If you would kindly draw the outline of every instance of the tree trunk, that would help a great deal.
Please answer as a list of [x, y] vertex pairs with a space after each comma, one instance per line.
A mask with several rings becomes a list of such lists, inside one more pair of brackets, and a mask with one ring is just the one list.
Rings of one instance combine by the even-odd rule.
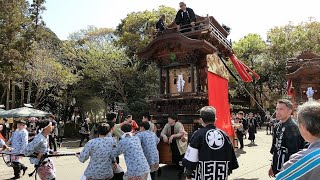
[[29, 80], [28, 86], [28, 90], [27, 99], [27, 103], [29, 104], [31, 99], [32, 85], [32, 84]]
[[25, 83], [24, 85], [25, 81], [24, 76], [22, 79], [22, 83], [21, 87], [20, 91], [21, 89], [21, 96], [20, 100], [21, 98], [20, 102], [20, 106], [23, 107], [24, 103], [24, 93]]
[[263, 90], [263, 85], [261, 81], [260, 80], [259, 87], [260, 91], [259, 94], [260, 100], [262, 107], [266, 107], [265, 106], [264, 102], [262, 98]]
[[[253, 97], [251, 96], [250, 97], [250, 108], [252, 108], [252, 110], [255, 106], [255, 102]], [[250, 92], [251, 94], [252, 95], [252, 91]]]
[[10, 108], [10, 97], [11, 87], [10, 80], [8, 80], [7, 89], [6, 105], [6, 109], [9, 110]]
[[40, 88], [37, 88], [36, 93], [35, 101], [34, 103], [35, 109], [38, 105], [39, 98], [40, 94]]
[[15, 95], [15, 88], [16, 90], [15, 85], [15, 81], [12, 81], [11, 85], [12, 87], [12, 95], [11, 93], [12, 97], [12, 100], [11, 98], [12, 102], [11, 104], [12, 108], [13, 108], [17, 107], [15, 105], [16, 98], [15, 97], [16, 93]]
[[4, 87], [4, 90], [2, 95], [1, 96], [0, 104], [3, 104], [5, 96], [6, 96], [7, 88], [8, 87]]

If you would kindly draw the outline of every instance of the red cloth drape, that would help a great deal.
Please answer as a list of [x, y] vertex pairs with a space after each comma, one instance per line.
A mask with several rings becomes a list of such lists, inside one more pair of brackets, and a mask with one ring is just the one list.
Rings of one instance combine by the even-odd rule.
[[260, 79], [260, 76], [252, 70], [246, 65], [242, 62], [233, 54], [231, 55], [230, 56], [231, 61], [235, 67], [241, 78], [244, 82], [252, 82], [253, 79], [252, 78], [250, 74], [249, 75], [249, 71], [257, 80]]
[[[0, 139], [4, 140], [5, 142], [5, 139], [2, 135], [1, 133], [0, 135]], [[5, 128], [5, 127], [4, 126], [4, 128]]]
[[251, 82], [252, 80], [251, 76], [248, 73], [245, 68], [242, 64], [236, 57], [233, 53], [230, 57], [231, 61], [235, 67], [241, 78], [244, 82]]
[[213, 73], [209, 72], [208, 73], [208, 95], [209, 105], [214, 107], [216, 110], [216, 119], [217, 117], [215, 124], [219, 129], [221, 129], [226, 132], [229, 136], [229, 137], [233, 137], [234, 135], [234, 130], [232, 126], [230, 112], [230, 108], [228, 100], [228, 80], [221, 77]]

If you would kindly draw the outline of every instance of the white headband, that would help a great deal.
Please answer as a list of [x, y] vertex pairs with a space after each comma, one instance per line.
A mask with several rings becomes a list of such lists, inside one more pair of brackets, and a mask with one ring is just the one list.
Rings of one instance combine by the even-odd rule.
[[50, 126], [51, 124], [52, 126], [52, 122], [48, 122], [50, 123], [45, 127], [41, 129], [44, 129]]

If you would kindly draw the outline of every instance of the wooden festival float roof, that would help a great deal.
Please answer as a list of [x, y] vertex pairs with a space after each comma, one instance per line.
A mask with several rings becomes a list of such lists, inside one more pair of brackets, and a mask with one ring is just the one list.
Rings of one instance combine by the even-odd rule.
[[[157, 35], [150, 43], [150, 44], [139, 52], [138, 51], [138, 56], [143, 59], [156, 62], [162, 64], [168, 64], [169, 57], [174, 53], [178, 61], [183, 61], [189, 59], [199, 59], [199, 57], [208, 54], [212, 54], [217, 52], [226, 57], [228, 57], [232, 52], [231, 43], [227, 40], [228, 32], [216, 21], [214, 17], [210, 16], [205, 17], [197, 16], [197, 23], [195, 27], [194, 26], [195, 30], [181, 33], [177, 30], [175, 28], [171, 28], [166, 29]], [[183, 27], [180, 31], [184, 31]], [[173, 25], [168, 25], [170, 27]]]
[[140, 51], [138, 55], [143, 59], [154, 61], [160, 64], [166, 65], [170, 65], [170, 56], [174, 54], [177, 61], [187, 61], [191, 58], [195, 58], [199, 56], [213, 53], [217, 51], [216, 47], [204, 40], [192, 39], [187, 37], [180, 33], [175, 30], [165, 30], [162, 34], [154, 39], [147, 47]]
[[304, 96], [305, 92], [308, 87], [312, 87], [316, 92], [314, 95], [314, 99], [320, 99], [319, 93], [320, 89], [320, 80], [319, 76], [320, 72], [320, 56], [316, 54], [309, 51], [305, 51], [296, 57], [288, 59], [287, 62], [286, 67], [287, 73], [286, 75], [287, 79], [291, 80], [292, 81], [292, 85], [295, 90], [297, 95], [304, 100], [305, 100]]

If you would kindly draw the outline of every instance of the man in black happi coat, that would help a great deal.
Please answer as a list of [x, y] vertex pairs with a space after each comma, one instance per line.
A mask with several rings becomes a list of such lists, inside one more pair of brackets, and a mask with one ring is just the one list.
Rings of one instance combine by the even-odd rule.
[[[194, 11], [190, 8], [186, 7], [186, 4], [184, 2], [180, 2], [179, 4], [180, 8], [176, 15], [175, 22], [177, 26], [178, 31], [180, 28], [185, 29], [180, 32], [185, 32], [190, 31], [194, 28], [196, 20], [196, 17]], [[184, 27], [181, 27], [182, 26]]]
[[289, 157], [293, 154], [297, 152], [304, 147], [304, 140], [300, 134], [298, 127], [295, 122], [291, 119], [291, 115], [293, 107], [292, 102], [286, 99], [282, 99], [278, 101], [276, 108], [276, 118], [281, 121], [274, 125], [272, 146], [270, 151], [273, 156], [272, 163], [268, 173], [270, 177], [273, 177], [281, 170], [284, 163], [289, 160]]
[[228, 175], [231, 174], [232, 170], [236, 169], [239, 167], [233, 147], [231, 142], [229, 138], [225, 132], [221, 130], [216, 128], [214, 125], [216, 110], [210, 106], [204, 106], [200, 111], [200, 115], [202, 123], [204, 127], [195, 132], [191, 139], [186, 152], [184, 158], [182, 162], [186, 169], [186, 173], [185, 174], [188, 180], [192, 178], [196, 180], [211, 179], [227, 179]]

